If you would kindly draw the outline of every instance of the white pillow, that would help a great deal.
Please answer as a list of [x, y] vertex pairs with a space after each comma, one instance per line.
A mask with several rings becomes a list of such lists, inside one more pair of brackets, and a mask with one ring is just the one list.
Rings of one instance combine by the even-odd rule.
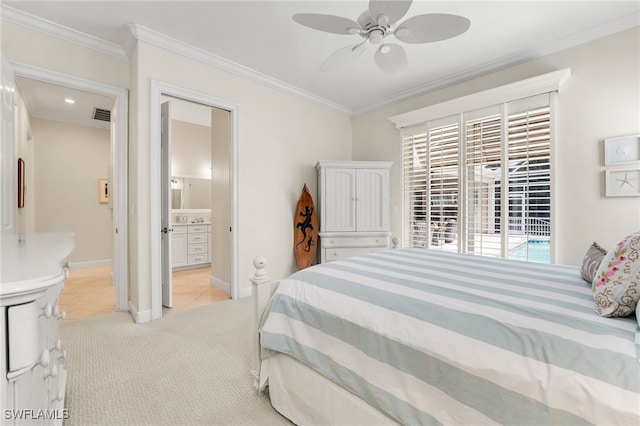
[[640, 231], [626, 237], [607, 253], [596, 272], [592, 286], [593, 295], [596, 307], [601, 316], [607, 317], [620, 316], [628, 316], [633, 314], [640, 297]]

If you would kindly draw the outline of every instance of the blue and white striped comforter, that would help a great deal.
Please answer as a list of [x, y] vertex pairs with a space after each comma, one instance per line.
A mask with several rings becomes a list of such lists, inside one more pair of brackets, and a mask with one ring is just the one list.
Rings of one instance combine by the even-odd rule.
[[296, 273], [281, 282], [272, 300], [269, 314], [263, 325], [261, 338], [264, 358], [274, 351], [289, 354], [360, 397], [402, 424], [510, 424], [514, 425], [563, 424], [640, 425], [640, 368], [636, 336], [639, 332], [635, 318], [602, 318], [595, 312], [590, 286], [581, 279], [577, 268], [554, 265], [544, 265], [419, 249], [398, 249], [315, 266]]

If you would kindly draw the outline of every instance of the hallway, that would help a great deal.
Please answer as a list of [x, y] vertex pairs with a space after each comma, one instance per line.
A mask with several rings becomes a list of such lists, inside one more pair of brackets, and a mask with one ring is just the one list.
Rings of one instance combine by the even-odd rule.
[[[71, 269], [69, 278], [65, 282], [65, 286], [60, 297], [60, 311], [66, 313], [65, 321], [72, 321], [91, 317], [115, 311], [115, 286], [111, 283], [110, 272], [110, 265], [79, 269]], [[163, 308], [164, 315], [228, 299], [229, 294], [209, 283], [212, 268], [207, 267], [173, 272], [173, 308]]]

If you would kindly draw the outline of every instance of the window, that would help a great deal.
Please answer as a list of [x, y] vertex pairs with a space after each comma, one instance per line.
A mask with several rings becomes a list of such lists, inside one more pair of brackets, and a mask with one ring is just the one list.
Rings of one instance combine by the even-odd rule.
[[552, 122], [550, 102], [551, 95], [547, 93], [519, 100], [459, 113], [446, 118], [428, 121], [423, 125], [403, 130], [403, 245], [434, 248], [442, 250], [549, 263], [551, 259], [551, 134]]

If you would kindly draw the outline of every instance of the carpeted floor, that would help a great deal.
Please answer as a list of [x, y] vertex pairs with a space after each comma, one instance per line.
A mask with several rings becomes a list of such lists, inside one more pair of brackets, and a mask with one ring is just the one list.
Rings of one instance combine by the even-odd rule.
[[64, 425], [292, 425], [271, 407], [268, 397], [257, 394], [253, 387], [250, 371], [251, 349], [251, 298], [238, 301], [230, 300], [169, 315], [160, 320], [135, 325], [127, 313], [113, 313], [60, 325], [62, 340], [68, 354], [65, 364], [68, 370], [65, 406], [69, 416]]

